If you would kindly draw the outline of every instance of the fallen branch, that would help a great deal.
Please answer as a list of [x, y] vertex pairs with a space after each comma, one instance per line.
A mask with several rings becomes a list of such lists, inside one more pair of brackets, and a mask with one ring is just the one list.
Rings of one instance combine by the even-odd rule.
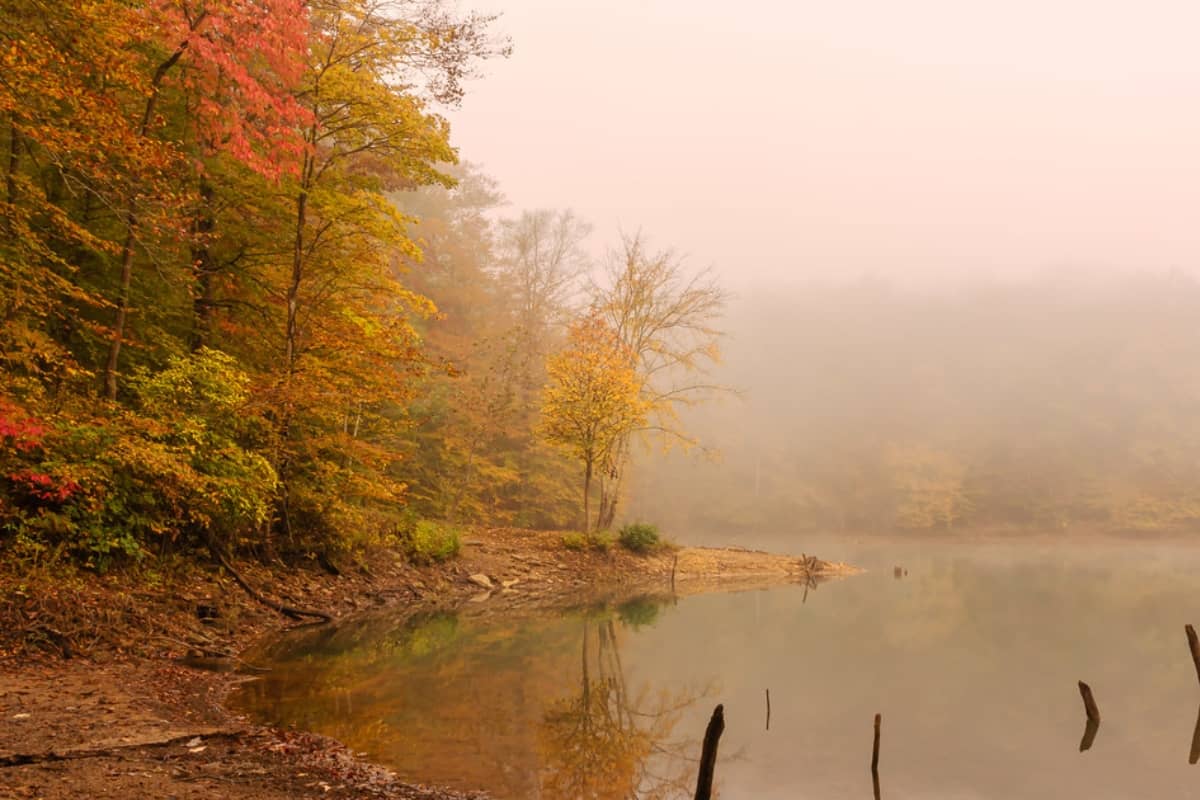
[[181, 734], [164, 739], [115, 745], [102, 748], [82, 748], [58, 752], [50, 751], [39, 753], [19, 753], [0, 756], [0, 768], [4, 768], [58, 761], [118, 755], [122, 751], [144, 748], [179, 745], [197, 739], [236, 738], [245, 734], [246, 729], [234, 730], [211, 730]]
[[252, 587], [230, 563], [217, 547], [209, 547], [214, 558], [231, 576], [238, 585], [254, 600], [294, 620], [300, 620], [306, 618], [318, 619], [324, 622], [333, 622], [333, 617], [323, 612], [297, 608], [270, 599]]

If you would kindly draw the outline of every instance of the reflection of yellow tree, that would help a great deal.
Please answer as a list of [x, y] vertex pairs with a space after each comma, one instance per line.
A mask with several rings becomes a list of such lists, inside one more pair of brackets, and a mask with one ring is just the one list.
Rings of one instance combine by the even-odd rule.
[[611, 618], [585, 621], [583, 631], [580, 693], [565, 697], [551, 704], [545, 714], [538, 738], [543, 760], [542, 795], [548, 798], [583, 798], [589, 800], [624, 800], [628, 798], [663, 798], [687, 791], [691, 768], [681, 754], [688, 749], [683, 743], [669, 741], [681, 711], [699, 699], [700, 693], [686, 691], [673, 695], [663, 692], [651, 703], [641, 696], [631, 700], [627, 693], [614, 622]]

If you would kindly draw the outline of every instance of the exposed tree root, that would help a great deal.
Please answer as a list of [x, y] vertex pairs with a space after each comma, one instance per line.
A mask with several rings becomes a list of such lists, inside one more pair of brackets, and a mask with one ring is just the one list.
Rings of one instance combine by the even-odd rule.
[[300, 620], [307, 618], [317, 619], [323, 622], [333, 622], [333, 617], [325, 612], [297, 608], [272, 600], [264, 595], [249, 584], [216, 547], [209, 547], [214, 558], [233, 578], [238, 585], [253, 599], [261, 604], [278, 612], [291, 619]]

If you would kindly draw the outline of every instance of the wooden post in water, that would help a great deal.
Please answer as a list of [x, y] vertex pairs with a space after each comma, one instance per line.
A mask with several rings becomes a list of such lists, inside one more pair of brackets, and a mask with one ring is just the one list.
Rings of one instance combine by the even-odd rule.
[[713, 777], [719, 741], [724, 729], [723, 704], [718, 704], [714, 710], [707, 727], [703, 743], [702, 752], [695, 796], [695, 800], [711, 800]]
[[1190, 624], [1186, 624], [1185, 629], [1192, 658], [1197, 672], [1198, 680], [1200, 680], [1200, 640], [1197, 636], [1196, 629]]
[[880, 800], [880, 789], [878, 769], [880, 742], [881, 714], [877, 712], [874, 716], [874, 729], [871, 768], [873, 787], [873, 792], [875, 800]]
[[1189, 764], [1195, 765], [1200, 759], [1200, 709], [1198, 709], [1198, 713], [1196, 725], [1194, 730], [1189, 758]]
[[771, 709], [769, 688], [765, 689], [766, 707], [766, 724], [765, 728], [768, 732], [770, 727]]
[[1080, 742], [1079, 749], [1080, 752], [1085, 752], [1093, 745], [1100, 726], [1099, 721], [1090, 718], [1086, 720], [1085, 730]]
[[871, 771], [873, 775], [877, 775], [879, 758], [880, 742], [881, 714], [876, 713], [874, 717], [874, 733], [872, 754], [871, 767]]
[[676, 571], [678, 559], [678, 553], [674, 553], [672, 568], [670, 576], [670, 581], [671, 591], [674, 596], [675, 592], [675, 587]]
[[1079, 688], [1085, 708], [1087, 719], [1099, 723], [1101, 718], [1090, 686], [1082, 681], [1078, 681]]

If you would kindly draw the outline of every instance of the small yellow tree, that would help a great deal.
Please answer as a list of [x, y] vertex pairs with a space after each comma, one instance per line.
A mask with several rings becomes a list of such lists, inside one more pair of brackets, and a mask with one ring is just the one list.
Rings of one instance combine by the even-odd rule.
[[584, 533], [591, 533], [590, 508], [591, 485], [596, 468], [610, 460], [614, 449], [631, 431], [644, 423], [647, 409], [641, 394], [641, 383], [627, 351], [614, 331], [598, 314], [593, 313], [570, 326], [567, 349], [547, 357], [548, 383], [543, 394], [540, 434], [548, 441], [565, 449], [584, 464], [583, 495]]

